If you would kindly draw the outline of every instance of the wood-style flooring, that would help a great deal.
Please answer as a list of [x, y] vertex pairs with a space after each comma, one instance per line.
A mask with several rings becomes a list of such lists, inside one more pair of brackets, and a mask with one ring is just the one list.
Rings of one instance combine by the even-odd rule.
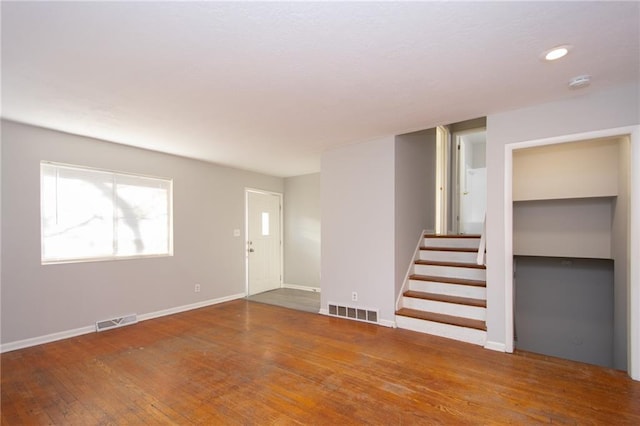
[[408, 331], [308, 313], [242, 300], [235, 301], [152, 320], [117, 329], [1, 354], [1, 420], [3, 425], [188, 424], [226, 425], [299, 424], [334, 425], [363, 424], [397, 425], [438, 424], [536, 424], [540, 423], [626, 425], [640, 425], [640, 383], [632, 381], [624, 372], [543, 356], [522, 353], [513, 355], [494, 352], [472, 345]]
[[269, 304], [307, 312], [318, 313], [320, 309], [320, 293], [310, 291], [286, 288], [281, 288], [265, 292], [246, 297], [247, 300], [256, 302]]

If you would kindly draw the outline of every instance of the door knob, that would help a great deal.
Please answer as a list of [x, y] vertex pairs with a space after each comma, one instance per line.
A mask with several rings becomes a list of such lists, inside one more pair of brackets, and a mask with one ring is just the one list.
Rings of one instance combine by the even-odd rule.
[[249, 252], [254, 252], [254, 250], [255, 249], [251, 248], [250, 247]]

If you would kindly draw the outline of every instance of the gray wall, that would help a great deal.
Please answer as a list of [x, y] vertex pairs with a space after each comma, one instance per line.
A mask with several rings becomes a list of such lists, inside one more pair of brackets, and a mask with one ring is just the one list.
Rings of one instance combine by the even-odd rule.
[[[214, 165], [207, 163], [34, 127], [2, 121], [2, 342], [7, 343], [88, 326], [98, 320], [129, 313], [143, 314], [243, 293], [245, 289], [244, 235], [233, 237], [233, 229], [239, 229], [244, 233], [244, 188], [250, 187], [283, 192], [283, 179]], [[174, 257], [49, 265], [40, 265], [40, 186], [39, 165], [41, 159], [113, 170], [174, 178]], [[201, 293], [194, 293], [194, 283], [201, 283]]]
[[320, 287], [321, 214], [320, 203], [320, 173], [284, 178], [284, 256], [285, 260], [284, 275], [284, 283], [298, 286], [315, 287]]
[[[379, 310], [379, 320], [393, 322], [395, 318], [394, 284], [395, 280], [394, 255], [395, 242], [394, 197], [394, 157], [395, 137], [388, 137], [330, 150], [322, 155], [321, 200], [322, 209], [321, 288], [321, 309], [326, 312], [329, 302]], [[357, 302], [351, 302], [351, 291], [356, 291], [360, 297]]]
[[481, 117], [473, 119], [455, 123], [449, 125], [449, 129], [452, 134], [457, 132], [461, 132], [474, 129], [482, 128], [486, 127], [487, 122], [486, 117]]
[[538, 257], [517, 257], [515, 275], [515, 327], [517, 335], [517, 347], [520, 349], [613, 368], [613, 261], [598, 259], [581, 259]]
[[487, 117], [487, 254], [487, 298], [487, 317], [488, 341], [498, 344], [505, 344], [505, 256], [505, 232], [504, 228], [505, 218], [505, 145], [520, 142], [555, 136], [607, 129], [638, 124], [640, 115], [637, 84], [604, 91], [586, 91], [564, 100], [491, 115]]
[[[422, 230], [433, 226], [434, 219], [435, 177], [435, 129], [365, 142], [324, 152], [322, 162], [322, 298], [322, 309], [326, 309], [329, 302], [380, 310], [380, 319], [388, 325], [395, 321], [395, 300], [400, 290]], [[356, 302], [351, 301], [351, 291], [357, 291], [360, 299]]]
[[405, 276], [409, 266], [412, 262], [415, 248], [422, 231], [435, 229], [435, 194], [436, 160], [436, 128], [402, 135], [395, 137], [395, 294], [397, 298], [403, 284]]
[[612, 258], [611, 249], [612, 209], [614, 197], [596, 197], [587, 198], [523, 201], [513, 203], [513, 254], [520, 255], [601, 258], [607, 259]]

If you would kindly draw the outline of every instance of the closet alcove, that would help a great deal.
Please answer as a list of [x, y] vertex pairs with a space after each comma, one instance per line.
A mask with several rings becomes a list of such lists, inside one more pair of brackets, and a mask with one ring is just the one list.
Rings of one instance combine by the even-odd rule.
[[513, 201], [514, 295], [515, 345], [518, 349], [625, 370], [627, 366], [627, 333], [629, 246], [630, 145], [628, 137], [614, 137], [520, 149], [513, 152]]

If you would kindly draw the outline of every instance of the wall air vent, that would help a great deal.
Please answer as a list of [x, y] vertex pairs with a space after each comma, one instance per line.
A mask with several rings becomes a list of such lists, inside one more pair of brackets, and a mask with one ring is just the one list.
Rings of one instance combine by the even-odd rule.
[[334, 316], [344, 318], [360, 321], [375, 323], [378, 323], [378, 310], [370, 309], [366, 309], [357, 307], [333, 304], [334, 303], [329, 303], [328, 308], [328, 312], [330, 316]]
[[104, 331], [110, 329], [122, 327], [128, 325], [134, 324], [138, 322], [136, 314], [131, 314], [126, 316], [105, 320], [96, 322], [96, 331], [99, 332]]

